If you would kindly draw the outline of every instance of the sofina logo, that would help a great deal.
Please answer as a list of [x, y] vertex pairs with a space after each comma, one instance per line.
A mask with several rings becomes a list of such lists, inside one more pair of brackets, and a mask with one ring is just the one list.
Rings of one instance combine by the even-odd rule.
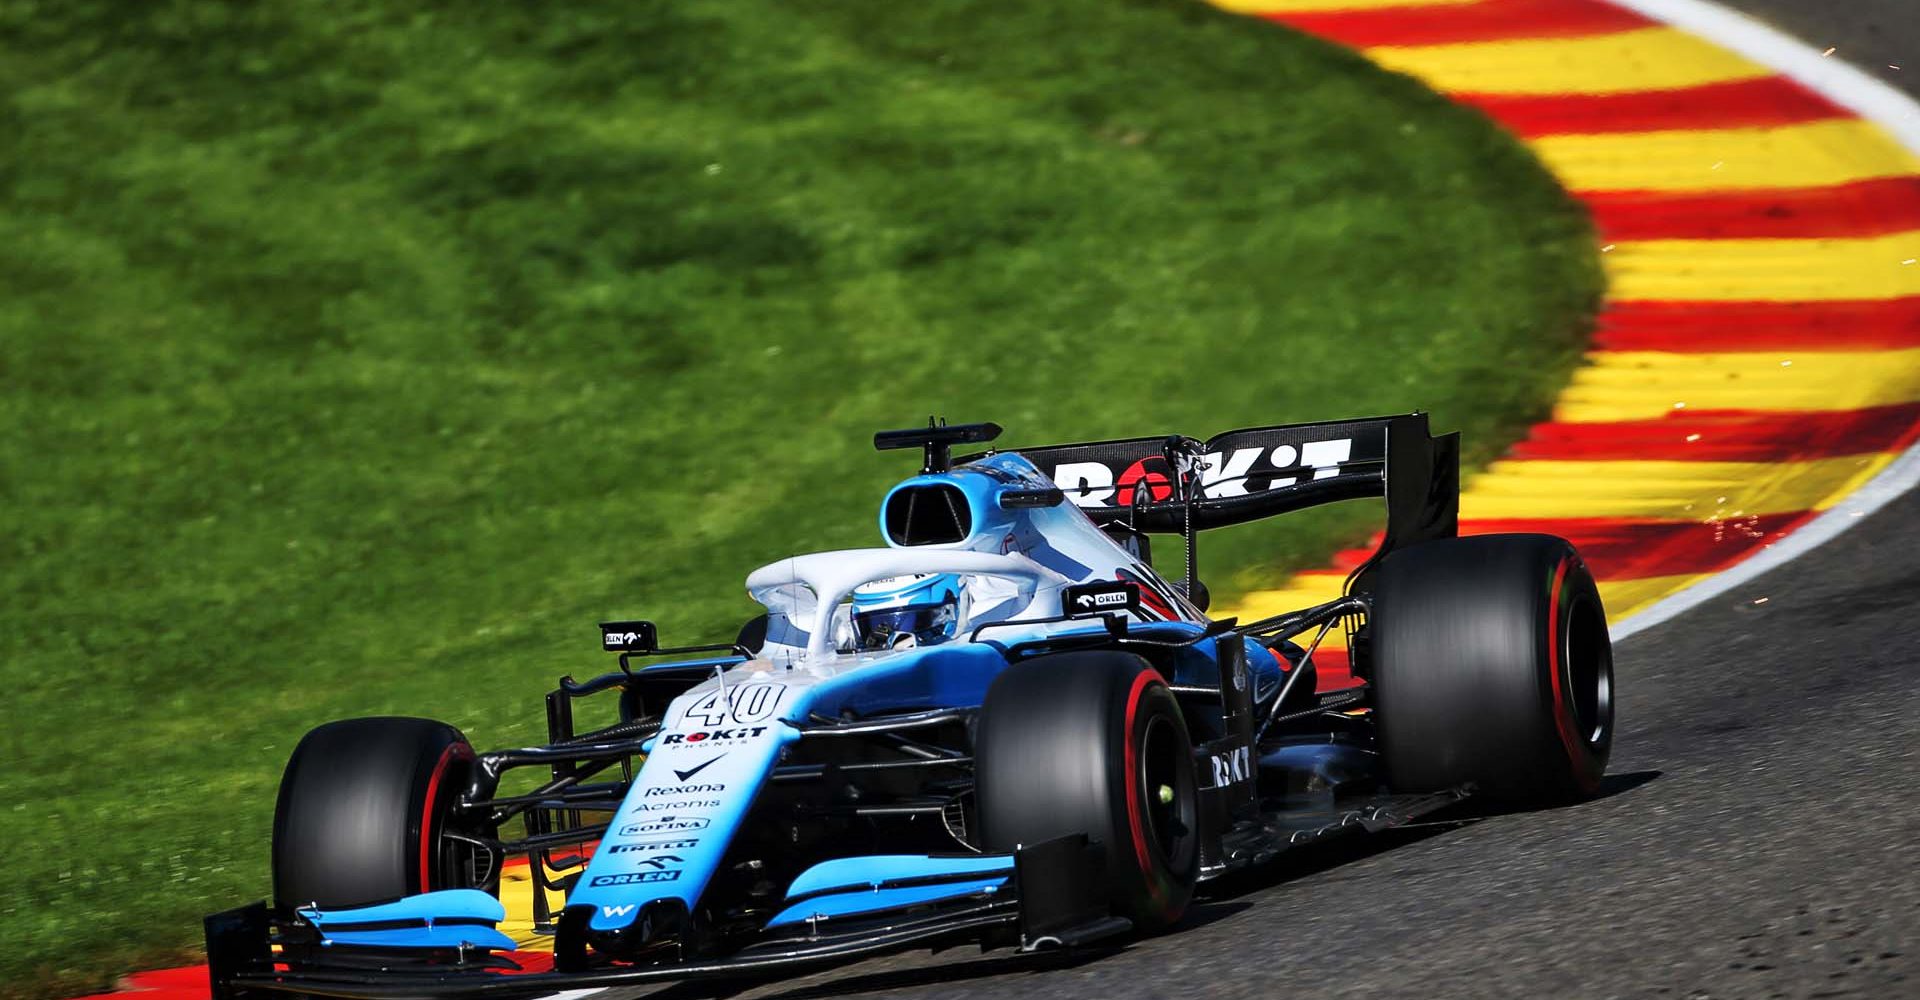
[[709, 826], [710, 821], [706, 818], [694, 817], [678, 817], [664, 816], [646, 822], [631, 824], [622, 828], [619, 836], [641, 836], [658, 833], [678, 832], [705, 829]]

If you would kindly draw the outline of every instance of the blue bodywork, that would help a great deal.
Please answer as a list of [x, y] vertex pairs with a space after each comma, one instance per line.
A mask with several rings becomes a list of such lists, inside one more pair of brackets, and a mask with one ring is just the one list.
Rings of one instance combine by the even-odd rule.
[[[670, 899], [691, 910], [698, 904], [767, 777], [809, 720], [875, 717], [889, 713], [981, 705], [1013, 643], [1100, 629], [1080, 621], [1019, 625], [1020, 618], [1058, 616], [1039, 591], [1001, 602], [997, 617], [1009, 624], [948, 643], [884, 654], [794, 658], [774, 663], [740, 663], [675, 700], [619, 812], [568, 899], [569, 910], [587, 910], [586, 927], [595, 932], [617, 931], [635, 922], [647, 904]], [[1139, 580], [1161, 612], [1138, 624], [1189, 636], [1205, 627], [1205, 618], [1072, 505], [1003, 507], [999, 498], [1007, 492], [1050, 488], [1052, 483], [1021, 455], [1004, 452], [946, 472], [908, 478], [888, 493], [927, 487], [954, 487], [964, 499], [971, 528], [962, 540], [920, 549], [1023, 557], [1068, 583], [1119, 579]], [[831, 872], [851, 871], [862, 891], [844, 898], [816, 899], [779, 915], [777, 923], [812, 905], [822, 915], [858, 912], [954, 893], [955, 888], [874, 889], [886, 867], [880, 861], [829, 862]], [[1218, 684], [1217, 654], [1209, 638], [1180, 652], [1171, 681], [1177, 684]], [[1264, 651], [1249, 660], [1263, 675], [1256, 686], [1271, 690], [1280, 673]], [[797, 635], [810, 627], [796, 612], [790, 625]], [[681, 664], [662, 664], [652, 669], [677, 670]], [[788, 895], [809, 892], [797, 882]]]
[[321, 932], [323, 944], [408, 948], [457, 948], [463, 945], [500, 950], [515, 950], [515, 942], [493, 926], [505, 918], [505, 909], [497, 898], [476, 889], [453, 889], [407, 897], [391, 903], [343, 910], [301, 909], [299, 914]]
[[[754, 661], [736, 657], [663, 663], [639, 671], [684, 672], [689, 667], [710, 667], [715, 675], [672, 700], [618, 811], [567, 897], [566, 910], [589, 934], [617, 934], [641, 921], [651, 907], [669, 903], [688, 913], [698, 908], [772, 772], [809, 728], [824, 720], [865, 719], [909, 712], [980, 706], [1017, 643], [1104, 632], [1104, 625], [1062, 618], [1061, 587], [1116, 579], [1136, 584], [1144, 600], [1130, 627], [1134, 633], [1189, 640], [1206, 629], [1206, 617], [1070, 503], [1002, 505], [1004, 493], [1050, 489], [1052, 483], [1022, 456], [1005, 452], [949, 471], [906, 479], [888, 494], [929, 487], [959, 491], [969, 523], [964, 537], [937, 545], [905, 546], [798, 557], [789, 575], [755, 573], [774, 582], [753, 591], [770, 609], [769, 646]], [[991, 569], [971, 576], [974, 603], [954, 641], [870, 654], [828, 644], [815, 630], [833, 627], [842, 593], [811, 593], [844, 565], [894, 565], [889, 559], [934, 565], [949, 559], [973, 567], [1015, 566], [1018, 579], [996, 590]], [[1011, 857], [944, 858], [891, 855], [827, 860], [796, 878], [785, 892], [788, 904], [767, 926], [866, 913], [995, 890], [1011, 878]], [[1168, 654], [1169, 681], [1176, 685], [1219, 685], [1216, 641], [1205, 637]], [[1247, 658], [1257, 697], [1276, 688], [1281, 671], [1263, 648], [1250, 642]]]

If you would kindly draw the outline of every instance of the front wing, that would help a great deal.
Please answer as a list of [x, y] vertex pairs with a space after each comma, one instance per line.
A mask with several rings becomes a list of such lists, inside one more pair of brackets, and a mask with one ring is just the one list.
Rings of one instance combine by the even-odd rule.
[[[1126, 932], [1131, 923], [1108, 915], [1103, 879], [1104, 847], [1075, 835], [1015, 851], [1010, 876], [998, 884], [976, 886], [937, 899], [874, 912], [790, 922], [724, 958], [522, 974], [487, 947], [383, 947], [325, 941], [326, 930], [307, 917], [257, 904], [209, 916], [206, 923], [213, 1000], [298, 996], [397, 1000], [415, 997], [532, 997], [559, 991], [758, 974], [775, 969], [828, 964], [918, 946], [971, 941], [1016, 945], [1024, 950], [1086, 943]], [[897, 887], [874, 885], [876, 895]]]

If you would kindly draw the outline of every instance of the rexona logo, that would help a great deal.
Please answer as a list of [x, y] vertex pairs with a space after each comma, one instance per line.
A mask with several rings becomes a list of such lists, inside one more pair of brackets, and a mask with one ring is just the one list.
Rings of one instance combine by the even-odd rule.
[[650, 841], [613, 845], [607, 853], [612, 854], [690, 849], [698, 845], [698, 838], [688, 839]]
[[682, 747], [740, 741], [761, 736], [767, 731], [767, 726], [744, 726], [738, 727], [675, 733], [671, 733], [661, 737], [661, 747]]
[[645, 797], [654, 797], [671, 795], [707, 793], [716, 793], [724, 791], [726, 787], [724, 784], [707, 783], [703, 784], [694, 784], [677, 787], [656, 787], [648, 789], [643, 793]]
[[678, 880], [680, 873], [677, 869], [668, 871], [649, 871], [597, 876], [589, 883], [594, 887], [664, 882]]
[[1248, 747], [1241, 747], [1224, 754], [1211, 756], [1214, 787], [1221, 787], [1247, 780], [1250, 776], [1250, 752]]
[[[1251, 447], [1203, 454], [1200, 475], [1202, 494], [1208, 498], [1235, 497], [1296, 484], [1303, 472], [1311, 471], [1311, 480], [1338, 476], [1338, 466], [1350, 459], [1353, 447], [1352, 437], [1273, 447]], [[1131, 506], [1136, 489], [1146, 489], [1154, 502], [1168, 500], [1174, 492], [1165, 459], [1157, 455], [1144, 458], [1119, 471], [1101, 462], [1069, 462], [1056, 465], [1050, 476], [1075, 504], [1086, 507]]]
[[[702, 770], [725, 757], [724, 753], [714, 757], [691, 768], [685, 769], [672, 769], [679, 781], [683, 783], [687, 781]], [[722, 786], [712, 786], [716, 791]]]
[[693, 817], [679, 817], [663, 816], [652, 820], [623, 827], [619, 836], [641, 836], [649, 834], [679, 832], [704, 829], [708, 827], [710, 822], [707, 818]]

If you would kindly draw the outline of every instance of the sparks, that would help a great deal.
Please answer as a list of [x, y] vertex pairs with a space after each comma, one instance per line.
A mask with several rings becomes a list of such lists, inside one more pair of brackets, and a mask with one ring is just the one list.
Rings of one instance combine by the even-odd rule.
[[1698, 433], [1694, 433], [1686, 436], [1685, 440], [1690, 443], [1698, 441], [1702, 435]]
[[1768, 603], [1767, 602], [1771, 599], [1767, 597], [1762, 597], [1751, 602], [1756, 605]]
[[1837, 51], [1837, 47], [1828, 47], [1822, 54], [1823, 57], [1829, 57]]

